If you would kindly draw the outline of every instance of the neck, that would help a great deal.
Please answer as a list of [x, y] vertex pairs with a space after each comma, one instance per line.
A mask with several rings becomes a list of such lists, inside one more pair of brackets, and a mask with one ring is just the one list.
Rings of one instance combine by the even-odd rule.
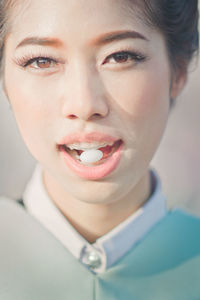
[[89, 242], [92, 243], [96, 241], [100, 237], [104, 235], [114, 228], [126, 219], [140, 208], [148, 199], [150, 197], [151, 191], [150, 175], [148, 170], [146, 173], [141, 179], [135, 187], [124, 197], [118, 201], [112, 203], [106, 204], [100, 204], [88, 203], [69, 197], [66, 192], [62, 188], [58, 187], [57, 182], [48, 173], [44, 171], [44, 184], [49, 195], [58, 208], [61, 212], [78, 232]]

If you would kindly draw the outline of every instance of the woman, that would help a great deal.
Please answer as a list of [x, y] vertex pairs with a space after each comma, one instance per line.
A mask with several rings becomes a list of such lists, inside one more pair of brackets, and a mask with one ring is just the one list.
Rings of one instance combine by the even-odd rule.
[[5, 199], [1, 199], [1, 260], [0, 264], [1, 276], [0, 285], [1, 299], [42, 299], [127, 299], [168, 299], [200, 299], [200, 242], [198, 235], [200, 228], [200, 220], [181, 211], [167, 211], [158, 175], [148, 167], [158, 147], [166, 126], [171, 106], [181, 92], [187, 80], [187, 69], [198, 48], [198, 12], [196, 0], [187, 1], [179, 0], [171, 1], [83, 0], [2, 0], [1, 5], [1, 69], [3, 88], [13, 110], [22, 136], [29, 150], [39, 163], [33, 176], [23, 195], [22, 206]]

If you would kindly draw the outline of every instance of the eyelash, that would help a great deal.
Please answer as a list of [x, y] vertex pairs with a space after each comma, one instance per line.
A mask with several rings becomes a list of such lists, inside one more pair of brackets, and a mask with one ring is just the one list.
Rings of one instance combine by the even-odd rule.
[[[37, 56], [33, 55], [25, 55], [21, 58], [19, 58], [15, 60], [17, 64], [24, 68], [28, 67], [30, 65], [35, 62], [39, 61], [40, 59], [45, 60], [51, 63], [52, 62], [56, 64], [63, 63], [61, 60], [54, 58], [50, 56], [42, 55]], [[39, 67], [38, 69], [40, 69]]]
[[133, 51], [121, 50], [123, 51], [119, 51], [112, 54], [108, 56], [105, 60], [106, 61], [111, 58], [115, 58], [115, 60], [118, 55], [126, 55], [132, 58], [130, 59], [132, 60], [134, 60], [138, 63], [146, 60], [147, 57], [144, 55], [137, 51]]
[[[26, 68], [30, 65], [35, 62], [37, 62], [40, 60], [46, 60], [46, 62], [52, 63], [56, 64], [56, 65], [60, 63], [63, 64], [64, 62], [59, 59], [49, 56], [44, 55], [38, 56], [32, 55], [23, 56], [23, 57], [15, 60], [17, 64], [25, 69]], [[103, 65], [111, 58], [112, 58], [116, 59], [119, 55], [123, 56], [123, 55], [131, 57], [131, 61], [136, 61], [134, 62], [139, 63], [144, 61], [148, 58], [146, 56], [137, 51], [121, 50], [123, 51], [118, 51], [110, 55], [104, 60]], [[38, 67], [39, 68], [34, 68], [36, 69], [45, 71], [45, 69]], [[123, 63], [117, 63], [116, 61], [116, 64], [127, 64], [127, 62]], [[48, 69], [50, 68], [45, 68]]]

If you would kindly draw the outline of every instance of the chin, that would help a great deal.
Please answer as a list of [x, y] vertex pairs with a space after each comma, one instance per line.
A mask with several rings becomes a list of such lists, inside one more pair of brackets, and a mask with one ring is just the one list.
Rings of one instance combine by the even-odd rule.
[[67, 189], [70, 194], [75, 198], [81, 201], [82, 202], [93, 204], [108, 204], [114, 202], [119, 198], [121, 193], [122, 193], [122, 186], [124, 186], [122, 183], [120, 184], [116, 182], [107, 182], [89, 181], [85, 182], [79, 183], [78, 190], [77, 187], [72, 190], [70, 185], [70, 189], [71, 190]]

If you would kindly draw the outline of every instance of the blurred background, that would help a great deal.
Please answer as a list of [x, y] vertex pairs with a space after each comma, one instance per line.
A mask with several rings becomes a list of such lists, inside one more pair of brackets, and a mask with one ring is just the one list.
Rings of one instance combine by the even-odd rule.
[[[187, 211], [200, 216], [200, 123], [200, 66], [193, 67], [189, 74], [189, 78], [188, 83], [181, 95], [177, 100], [177, 103], [171, 113], [166, 131], [159, 148], [151, 164], [158, 172], [161, 178], [164, 192], [167, 198], [168, 207], [178, 207], [185, 208]], [[16, 199], [21, 196], [25, 186], [31, 175], [35, 162], [24, 145], [17, 128], [13, 114], [3, 94], [0, 91], [0, 135], [1, 139], [0, 148], [0, 195], [4, 195]]]

